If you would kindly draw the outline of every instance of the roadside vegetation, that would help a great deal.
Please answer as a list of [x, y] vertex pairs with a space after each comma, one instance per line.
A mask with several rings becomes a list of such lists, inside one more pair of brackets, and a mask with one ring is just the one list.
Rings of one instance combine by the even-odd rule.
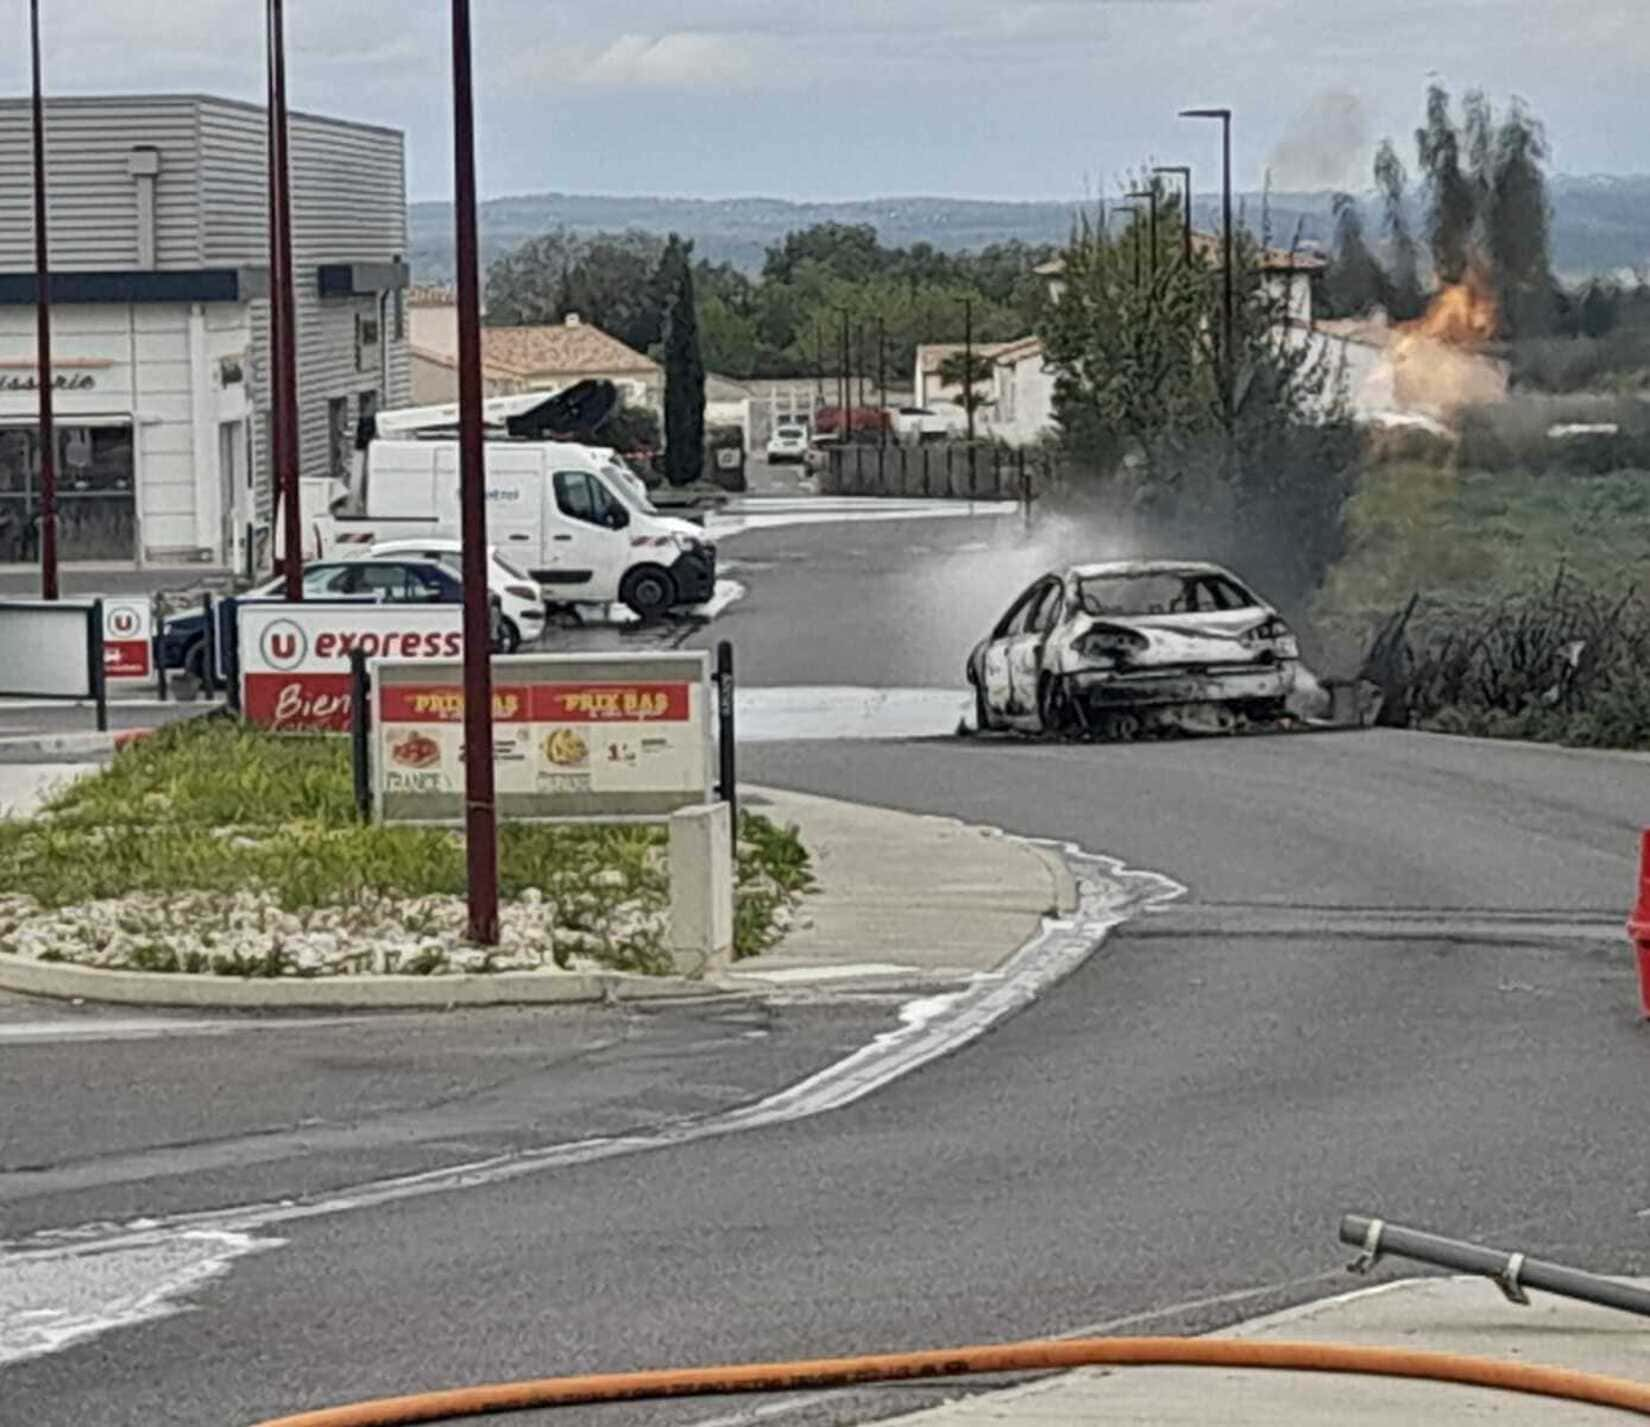
[[[361, 825], [355, 818], [347, 743], [338, 738], [274, 736], [217, 717], [174, 725], [120, 753], [108, 769], [68, 786], [35, 820], [0, 823], [0, 950], [41, 958], [138, 969], [263, 976], [597, 968], [661, 974], [671, 969], [663, 940], [669, 892], [662, 827], [504, 824], [500, 829], [502, 945], [487, 951], [464, 943], [465, 855], [456, 830]], [[737, 875], [736, 956], [755, 955], [779, 938], [812, 879], [808, 856], [794, 831], [747, 813], [741, 817]]]

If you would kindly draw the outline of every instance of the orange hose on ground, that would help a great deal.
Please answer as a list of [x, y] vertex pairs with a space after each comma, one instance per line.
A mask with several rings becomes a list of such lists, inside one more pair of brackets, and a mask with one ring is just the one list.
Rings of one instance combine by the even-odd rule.
[[641, 1399], [847, 1387], [872, 1383], [1096, 1366], [1200, 1366], [1357, 1374], [1431, 1380], [1573, 1400], [1650, 1416], [1650, 1385], [1589, 1373], [1445, 1353], [1306, 1342], [1267, 1342], [1225, 1339], [1146, 1337], [1043, 1340], [947, 1350], [759, 1364], [561, 1377], [432, 1392], [319, 1410], [267, 1421], [256, 1427], [398, 1427], [484, 1414]]

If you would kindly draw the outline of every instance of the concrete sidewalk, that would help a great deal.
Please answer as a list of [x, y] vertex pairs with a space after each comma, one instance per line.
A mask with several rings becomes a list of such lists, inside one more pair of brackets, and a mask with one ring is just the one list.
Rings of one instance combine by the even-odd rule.
[[[1633, 1414], [1562, 1400], [1441, 1383], [1323, 1373], [1153, 1367], [1084, 1369], [884, 1422], [883, 1427], [1089, 1427], [1096, 1423], [1133, 1427], [1209, 1427], [1306, 1427], [1402, 1427], [1421, 1422], [1494, 1422], [1499, 1427], [1604, 1427], [1629, 1421]], [[1492, 1283], [1480, 1278], [1429, 1278], [1388, 1284], [1254, 1320], [1217, 1336], [1238, 1339], [1308, 1341], [1462, 1354], [1567, 1369], [1650, 1382], [1650, 1334], [1642, 1318], [1535, 1293], [1524, 1309], [1506, 1302]]]
[[1064, 859], [1051, 850], [945, 818], [920, 816], [767, 788], [748, 789], [742, 805], [781, 824], [795, 824], [812, 853], [819, 889], [804, 900], [798, 924], [772, 953], [736, 963], [724, 977], [731, 982], [818, 982], [876, 978], [951, 978], [994, 969], [1039, 932], [1044, 916], [1069, 914], [1077, 905], [1077, 888]]

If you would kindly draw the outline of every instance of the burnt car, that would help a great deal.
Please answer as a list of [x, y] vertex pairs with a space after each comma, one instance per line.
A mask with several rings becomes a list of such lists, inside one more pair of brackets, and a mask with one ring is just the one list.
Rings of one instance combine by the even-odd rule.
[[1024, 591], [968, 658], [967, 677], [975, 696], [978, 729], [998, 729], [1122, 739], [1163, 732], [1230, 732], [1247, 725], [1279, 723], [1287, 717], [1289, 701], [1303, 677], [1296, 637], [1274, 609], [1229, 571], [1213, 564], [1186, 561], [1127, 561], [1075, 566], [1042, 576]]

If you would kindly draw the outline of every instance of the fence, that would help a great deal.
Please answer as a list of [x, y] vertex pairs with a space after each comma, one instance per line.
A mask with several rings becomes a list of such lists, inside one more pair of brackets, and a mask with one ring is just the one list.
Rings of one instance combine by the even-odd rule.
[[1041, 449], [1013, 448], [982, 443], [954, 443], [918, 445], [857, 443], [829, 452], [829, 465], [820, 472], [819, 487], [821, 494], [980, 500], [1004, 499], [1028, 503], [1063, 483], [1063, 468], [1052, 452]]

